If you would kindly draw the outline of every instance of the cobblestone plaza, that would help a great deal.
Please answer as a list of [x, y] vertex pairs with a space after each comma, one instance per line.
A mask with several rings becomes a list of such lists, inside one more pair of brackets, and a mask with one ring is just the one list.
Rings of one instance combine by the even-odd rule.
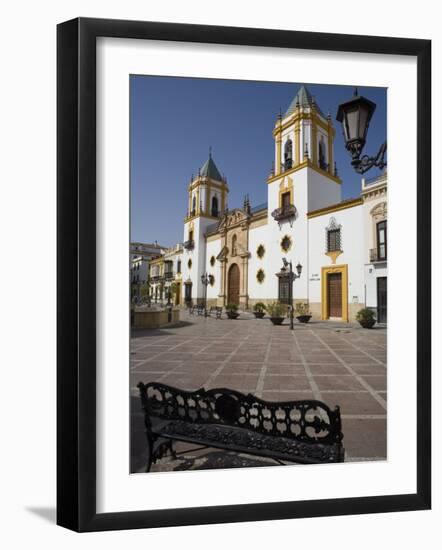
[[[225, 387], [253, 394], [268, 401], [280, 401], [300, 399], [317, 399], [332, 407], [339, 405], [341, 410], [346, 461], [385, 460], [387, 455], [387, 443], [386, 328], [363, 329], [358, 325], [327, 322], [312, 322], [306, 325], [296, 324], [295, 330], [290, 331], [286, 320], [282, 326], [273, 326], [268, 319], [259, 320], [244, 312], [238, 320], [206, 318], [182, 313], [182, 323], [172, 328], [134, 331], [131, 341], [131, 365], [130, 375], [132, 418], [131, 441], [131, 472], [144, 472], [147, 448], [141, 406], [136, 385], [140, 382], [160, 382], [186, 390], [205, 388]], [[177, 444], [178, 458], [165, 457], [152, 466], [151, 471], [157, 471], [276, 464], [272, 461], [243, 456], [212, 449], [194, 450], [191, 445]]]

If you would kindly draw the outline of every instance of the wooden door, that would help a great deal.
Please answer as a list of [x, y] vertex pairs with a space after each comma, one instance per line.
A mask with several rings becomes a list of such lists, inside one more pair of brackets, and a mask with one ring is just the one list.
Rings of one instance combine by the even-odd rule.
[[239, 268], [237, 264], [233, 264], [230, 268], [228, 274], [228, 304], [234, 304], [239, 305], [240, 281], [240, 273]]
[[185, 283], [185, 301], [187, 304], [191, 303], [192, 299], [192, 284], [190, 283]]
[[329, 309], [328, 313], [329, 317], [342, 318], [342, 273], [329, 273], [328, 276], [328, 301]]
[[387, 323], [387, 277], [377, 277], [377, 319], [378, 323]]

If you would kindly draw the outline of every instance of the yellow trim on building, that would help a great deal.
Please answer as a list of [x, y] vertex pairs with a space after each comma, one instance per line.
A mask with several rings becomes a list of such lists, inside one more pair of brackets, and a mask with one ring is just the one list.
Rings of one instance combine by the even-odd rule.
[[326, 252], [325, 255], [329, 257], [332, 261], [332, 264], [336, 264], [336, 262], [337, 258], [344, 252], [341, 250], [338, 250], [334, 251]]
[[322, 320], [326, 320], [330, 318], [328, 313], [329, 309], [328, 282], [328, 274], [341, 273], [342, 316], [342, 321], [348, 322], [349, 317], [348, 314], [348, 264], [343, 264], [341, 265], [327, 266], [321, 268], [321, 316]]
[[257, 218], [253, 218], [249, 226], [250, 229], [254, 229], [261, 226], [267, 225], [268, 221], [267, 214], [267, 210], [265, 210], [265, 215]]
[[295, 131], [295, 166], [299, 165], [300, 163], [300, 125], [298, 120], [295, 124], [294, 133]]
[[306, 167], [312, 168], [314, 170], [338, 184], [342, 184], [342, 180], [340, 178], [333, 175], [326, 171], [321, 169], [317, 166], [314, 166], [311, 160], [307, 159], [298, 165], [293, 168], [282, 173], [268, 178], [267, 181], [268, 184], [272, 183], [282, 177], [293, 174], [293, 173]]
[[286, 186], [285, 178], [283, 178], [280, 184], [279, 189], [279, 208], [282, 208], [282, 196], [286, 193], [290, 193], [290, 204], [294, 206], [294, 198], [293, 179], [289, 177], [287, 177], [287, 184]]
[[280, 136], [276, 138], [276, 159], [275, 174], [279, 175], [281, 171], [282, 158], [281, 157], [281, 149], [282, 141], [281, 136]]
[[363, 204], [362, 198], [358, 198], [353, 200], [333, 205], [326, 207], [313, 211], [307, 213], [307, 216], [309, 219], [335, 212], [349, 208], [351, 208]]
[[[317, 136], [317, 128], [315, 123], [314, 123], [311, 130], [312, 140], [311, 149], [312, 149], [311, 153], [313, 165], [316, 166], [318, 165], [317, 154], [318, 143]], [[314, 118], [313, 117], [313, 122], [315, 122]]]
[[[303, 120], [309, 120], [311, 121], [325, 130], [328, 130], [328, 122], [324, 119], [316, 112], [300, 112], [299, 110], [295, 110], [294, 114], [283, 123], [276, 123], [272, 133], [273, 133], [274, 138], [283, 132], [283, 131], [292, 126], [297, 122]], [[334, 136], [335, 131], [334, 127], [330, 126]]]

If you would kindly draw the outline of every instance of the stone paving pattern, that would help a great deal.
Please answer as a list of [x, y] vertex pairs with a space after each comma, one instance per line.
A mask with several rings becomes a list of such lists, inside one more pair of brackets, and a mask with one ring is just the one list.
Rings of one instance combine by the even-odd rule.
[[[196, 317], [183, 312], [181, 326], [155, 330], [135, 331], [131, 340], [131, 368], [130, 375], [132, 415], [131, 472], [144, 471], [146, 447], [142, 412], [136, 386], [139, 381], [148, 382], [157, 381], [188, 390], [204, 388], [226, 387], [253, 394], [266, 400], [319, 399], [333, 408], [336, 404], [341, 407], [346, 461], [385, 460], [387, 455], [386, 443], [387, 439], [386, 328], [363, 329], [358, 325], [327, 322], [311, 322], [305, 326], [295, 321], [295, 330], [290, 331], [286, 320], [282, 326], [273, 326], [269, 319], [257, 320], [245, 312], [236, 320]], [[152, 466], [152, 471], [263, 465], [268, 465], [269, 461], [253, 457], [238, 456], [218, 450], [193, 451], [191, 446], [179, 443], [177, 449], [184, 453], [175, 461], [167, 457]]]

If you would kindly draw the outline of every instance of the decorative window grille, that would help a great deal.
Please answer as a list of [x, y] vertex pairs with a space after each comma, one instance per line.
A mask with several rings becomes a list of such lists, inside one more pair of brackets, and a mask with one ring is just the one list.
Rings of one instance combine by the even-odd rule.
[[341, 225], [338, 225], [334, 217], [332, 217], [326, 230], [326, 252], [340, 251], [342, 250], [341, 229]]
[[256, 276], [257, 280], [260, 284], [262, 284], [265, 278], [265, 274], [263, 270], [261, 269], [259, 269]]
[[328, 252], [341, 250], [341, 249], [340, 240], [341, 242], [340, 233], [340, 229], [334, 229], [328, 231]]

